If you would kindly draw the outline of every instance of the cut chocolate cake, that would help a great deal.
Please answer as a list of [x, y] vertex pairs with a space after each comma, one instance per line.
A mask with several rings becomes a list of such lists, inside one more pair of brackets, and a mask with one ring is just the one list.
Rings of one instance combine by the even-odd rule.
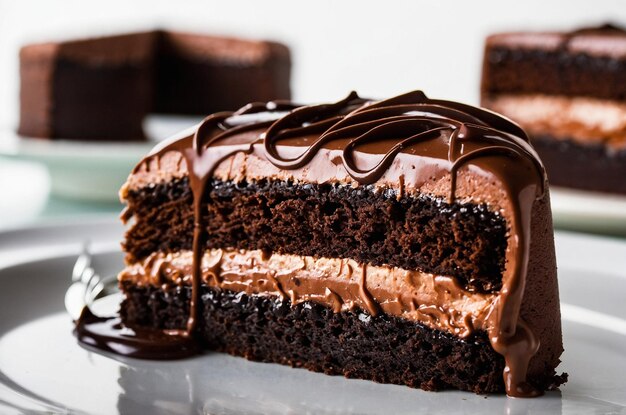
[[286, 46], [277, 43], [162, 31], [149, 32], [55, 43], [35, 44], [23, 47], [20, 53], [20, 134], [33, 137], [75, 139], [131, 140], [143, 138], [142, 121], [149, 112], [205, 115], [217, 111], [235, 109], [251, 101], [263, 101], [290, 98], [290, 54]]
[[[259, 361], [280, 363], [321, 372], [433, 390], [453, 388], [481, 393], [504, 392], [514, 396], [533, 396], [559, 385], [566, 377], [555, 373], [562, 350], [561, 329], [549, 194], [544, 169], [521, 128], [491, 112], [453, 102], [429, 99], [419, 91], [382, 101], [367, 101], [353, 94], [334, 104], [299, 107], [283, 102], [249, 105], [234, 113], [217, 113], [206, 118], [193, 134], [175, 138], [158, 146], [137, 166], [120, 192], [127, 207], [122, 219], [131, 223], [124, 242], [127, 265], [118, 278], [125, 297], [120, 310], [122, 324], [141, 333], [151, 329], [179, 339], [192, 339], [203, 348], [221, 351]], [[78, 331], [82, 343], [118, 351], [89, 330], [89, 319], [83, 318]], [[142, 356], [141, 350], [130, 348], [129, 356]]]
[[596, 28], [583, 29], [567, 33], [544, 32], [508, 33], [492, 35], [487, 39], [482, 78], [482, 105], [518, 121], [529, 133], [533, 144], [545, 164], [551, 184], [583, 189], [626, 194], [626, 89], [626, 31], [609, 25]]
[[20, 122], [18, 133], [33, 137], [52, 137], [119, 140], [138, 139], [143, 137], [142, 120], [149, 111], [151, 103], [153, 46], [156, 37], [152, 32], [80, 41], [28, 45], [20, 50]]

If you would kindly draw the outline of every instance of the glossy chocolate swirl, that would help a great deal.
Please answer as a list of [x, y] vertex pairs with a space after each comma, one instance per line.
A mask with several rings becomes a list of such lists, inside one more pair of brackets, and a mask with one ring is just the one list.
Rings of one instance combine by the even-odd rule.
[[[423, 156], [425, 165], [435, 164], [449, 172], [451, 182], [449, 200], [455, 201], [457, 177], [462, 168], [470, 166], [485, 171], [499, 179], [512, 205], [509, 227], [509, 244], [502, 288], [487, 319], [488, 334], [493, 348], [505, 357], [504, 381], [507, 393], [512, 396], [533, 396], [540, 393], [525, 382], [529, 360], [538, 350], [539, 342], [528, 326], [519, 317], [527, 270], [530, 241], [530, 218], [533, 202], [544, 194], [546, 177], [543, 167], [520, 127], [495, 113], [454, 102], [428, 99], [422, 92], [416, 91], [378, 102], [361, 99], [354, 92], [336, 103], [310, 106], [299, 106], [284, 102], [249, 105], [234, 113], [225, 112], [209, 116], [201, 123], [193, 135], [165, 142], [155, 148], [135, 170], [148, 165], [148, 159], [157, 159], [169, 152], [179, 152], [186, 162], [194, 203], [195, 222], [194, 226], [191, 310], [186, 330], [169, 334], [186, 338], [193, 334], [197, 323], [199, 286], [202, 276], [201, 261], [206, 233], [200, 206], [210, 187], [213, 174], [220, 163], [238, 153], [253, 153], [283, 170], [296, 170], [315, 163], [315, 157], [321, 149], [341, 150], [341, 163], [351, 178], [362, 185], [375, 184], [391, 166], [399, 152]], [[302, 149], [298, 155], [285, 156], [280, 149], [287, 147]], [[374, 313], [379, 310], [373, 299], [367, 307]], [[364, 280], [360, 286], [367, 290]], [[363, 297], [372, 299], [365, 291]]]

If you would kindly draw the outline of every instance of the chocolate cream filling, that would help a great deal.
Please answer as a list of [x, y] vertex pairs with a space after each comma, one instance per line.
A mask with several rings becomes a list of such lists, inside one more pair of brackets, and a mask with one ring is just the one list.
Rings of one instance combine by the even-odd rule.
[[537, 94], [501, 94], [483, 98], [483, 105], [518, 122], [533, 136], [542, 136], [549, 135], [557, 139], [564, 139], [573, 140], [582, 144], [602, 144], [612, 148], [619, 149], [626, 148], [626, 103], [616, 101], [582, 97], [572, 97]]
[[[202, 258], [202, 284], [237, 292], [277, 296], [288, 299], [295, 305], [309, 300], [331, 307], [334, 312], [362, 309], [374, 317], [381, 312], [419, 322], [433, 329], [445, 331], [463, 338], [470, 336], [476, 330], [486, 330], [486, 318], [491, 311], [497, 294], [468, 293], [453, 278], [393, 267], [365, 265], [349, 259], [329, 258], [315, 258], [310, 256], [267, 254], [259, 250], [234, 250], [212, 249], [205, 252]], [[129, 266], [120, 273], [119, 279], [122, 284], [130, 282], [138, 286], [183, 286], [192, 284], [193, 251], [181, 251], [174, 253], [154, 253], [144, 260]]]

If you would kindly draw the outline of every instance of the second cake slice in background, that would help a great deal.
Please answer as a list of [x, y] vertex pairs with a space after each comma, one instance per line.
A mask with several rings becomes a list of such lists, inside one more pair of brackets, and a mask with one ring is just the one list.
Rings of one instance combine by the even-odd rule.
[[543, 32], [502, 33], [490, 36], [486, 42], [481, 93], [483, 106], [505, 115], [520, 123], [530, 135], [533, 145], [545, 164], [551, 184], [561, 186], [595, 191], [626, 194], [626, 91], [626, 32], [614, 26], [606, 25], [601, 27], [583, 29], [567, 33]]

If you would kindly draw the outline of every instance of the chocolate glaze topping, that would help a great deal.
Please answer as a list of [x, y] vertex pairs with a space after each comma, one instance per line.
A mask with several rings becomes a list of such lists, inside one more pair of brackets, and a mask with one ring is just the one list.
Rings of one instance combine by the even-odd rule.
[[[525, 382], [528, 363], [540, 346], [532, 330], [519, 317], [527, 270], [532, 204], [544, 193], [546, 180], [544, 168], [520, 127], [495, 113], [454, 102], [428, 99], [422, 92], [416, 91], [378, 102], [363, 100], [355, 92], [333, 104], [302, 106], [281, 102], [249, 105], [234, 113], [226, 112], [211, 115], [202, 122], [192, 136], [165, 142], [154, 149], [135, 169], [146, 168], [147, 160], [159, 158], [169, 152], [179, 152], [186, 161], [190, 185], [194, 198], [195, 223], [193, 245], [192, 292], [189, 317], [186, 330], [168, 334], [184, 338], [191, 337], [197, 324], [199, 287], [202, 277], [203, 241], [206, 237], [201, 212], [202, 204], [216, 167], [224, 160], [238, 153], [254, 154], [267, 160], [280, 169], [293, 170], [315, 164], [315, 156], [323, 149], [341, 150], [341, 160], [337, 160], [355, 181], [362, 185], [375, 184], [389, 169], [398, 168], [392, 162], [401, 153], [423, 156], [425, 176], [434, 168], [447, 171], [451, 181], [449, 200], [454, 202], [457, 178], [462, 169], [472, 167], [493, 177], [503, 186], [512, 207], [509, 218], [510, 236], [502, 287], [486, 319], [485, 325], [493, 348], [505, 357], [504, 383], [509, 396], [535, 396], [541, 393]], [[367, 310], [375, 316], [381, 309], [367, 289], [366, 273], [362, 272], [360, 290]], [[294, 148], [303, 150], [294, 155]]]

